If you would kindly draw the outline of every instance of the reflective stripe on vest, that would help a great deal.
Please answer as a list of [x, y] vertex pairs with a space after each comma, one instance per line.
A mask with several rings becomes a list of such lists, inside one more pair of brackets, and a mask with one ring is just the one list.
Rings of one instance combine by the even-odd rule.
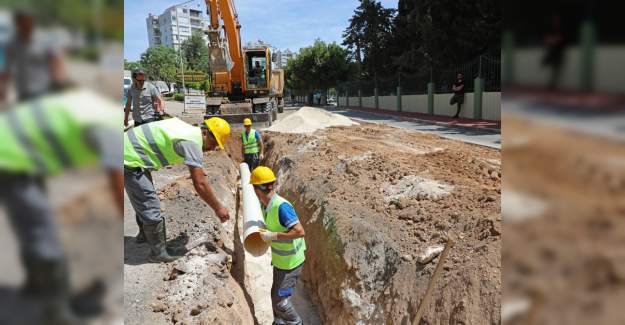
[[129, 139], [135, 151], [139, 156], [143, 162], [146, 166], [146, 167], [153, 168], [154, 166], [149, 158], [146, 154], [142, 146], [139, 142], [137, 138], [135, 133], [134, 128], [130, 128], [127, 132], [128, 139]]
[[256, 136], [256, 130], [253, 129], [252, 128], [246, 138], [246, 134], [245, 129], [242, 133], [242, 140], [244, 148], [244, 153], [249, 154], [254, 154], [259, 152], [258, 141], [257, 143]]
[[[271, 242], [272, 254], [272, 264], [279, 269], [290, 270], [300, 265], [305, 259], [305, 254], [306, 246], [304, 238], [296, 238], [298, 239], [286, 240], [274, 240]], [[279, 207], [283, 204], [287, 204], [292, 205], [288, 201], [276, 194], [274, 196], [270, 202], [268, 207], [263, 212], [266, 224], [268, 230], [274, 232], [283, 233], [288, 231], [288, 229], [280, 224], [279, 217]]]
[[156, 170], [169, 165], [173, 165], [184, 162], [184, 158], [175, 152], [174, 148], [176, 141], [190, 141], [196, 144], [201, 148], [203, 143], [201, 129], [188, 124], [177, 118], [173, 118], [144, 124], [137, 128], [132, 128], [127, 131], [124, 136], [124, 166], [132, 168], [144, 168]]
[[48, 175], [58, 173], [69, 168], [74, 168], [93, 163], [97, 160], [97, 155], [93, 147], [89, 145], [83, 129], [65, 102], [47, 98], [44, 98], [22, 103], [10, 110], [0, 114], [0, 138], [3, 142], [0, 151], [0, 170], [6, 172], [43, 174]]

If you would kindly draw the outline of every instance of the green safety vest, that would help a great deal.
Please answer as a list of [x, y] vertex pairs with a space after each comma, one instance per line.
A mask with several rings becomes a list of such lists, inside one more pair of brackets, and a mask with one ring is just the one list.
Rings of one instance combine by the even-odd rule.
[[[284, 270], [291, 270], [297, 267], [303, 263], [305, 259], [305, 254], [306, 246], [304, 238], [299, 238], [292, 240], [274, 240], [271, 242], [272, 254], [272, 264], [277, 268]], [[264, 220], [269, 231], [281, 233], [289, 231], [288, 229], [281, 225], [279, 219], [279, 208], [283, 203], [291, 205], [287, 200], [276, 194], [275, 193], [267, 208], [263, 213]]]
[[65, 101], [52, 98], [43, 98], [22, 103], [9, 111], [0, 113], [0, 171], [42, 175], [52, 175], [57, 174], [67, 169], [77, 168], [97, 163], [98, 155], [94, 147], [89, 144], [85, 132], [89, 126], [77, 120]]
[[255, 136], [257, 130], [251, 129], [249, 133], [246, 138], [246, 134], [245, 130], [243, 130], [242, 135], [242, 140], [244, 148], [244, 153], [247, 154], [254, 154], [259, 152], [259, 148], [258, 143]]
[[124, 166], [132, 168], [144, 168], [154, 170], [158, 170], [163, 167], [182, 163], [185, 159], [174, 151], [174, 142], [181, 140], [192, 141], [202, 147], [203, 143], [201, 129], [188, 124], [177, 118], [168, 119], [144, 124], [138, 127], [129, 129], [124, 135]]

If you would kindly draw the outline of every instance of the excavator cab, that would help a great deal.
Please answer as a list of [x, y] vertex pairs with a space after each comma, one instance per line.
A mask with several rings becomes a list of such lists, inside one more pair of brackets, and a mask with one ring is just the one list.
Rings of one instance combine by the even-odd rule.
[[270, 82], [271, 70], [271, 63], [268, 48], [252, 48], [250, 49], [244, 49], [245, 70], [246, 88], [246, 96], [249, 98], [263, 97], [268, 95]]

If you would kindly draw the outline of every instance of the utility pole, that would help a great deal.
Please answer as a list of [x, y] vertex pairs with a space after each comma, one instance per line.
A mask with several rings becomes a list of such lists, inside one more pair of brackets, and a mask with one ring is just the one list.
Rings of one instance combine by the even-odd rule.
[[181, 46], [180, 35], [179, 21], [178, 14], [178, 7], [179, 7], [191, 2], [193, 2], [196, 0], [191, 0], [172, 6], [175, 10], [176, 25], [176, 29], [178, 36], [178, 40], [179, 44], [178, 49], [178, 53], [180, 60], [181, 78], [182, 82], [182, 86], [183, 92], [187, 93], [186, 92], [185, 82], [184, 67], [184, 61], [183, 59]]

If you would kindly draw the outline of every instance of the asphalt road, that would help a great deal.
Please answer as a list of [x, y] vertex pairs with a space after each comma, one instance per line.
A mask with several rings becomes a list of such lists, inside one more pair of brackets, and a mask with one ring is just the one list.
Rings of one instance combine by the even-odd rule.
[[419, 132], [436, 134], [444, 138], [485, 146], [498, 149], [501, 149], [501, 134], [488, 130], [481, 130], [457, 127], [451, 127], [418, 121], [403, 121], [391, 116], [384, 116], [367, 112], [344, 110], [332, 110], [333, 113], [337, 113], [356, 120], [372, 123], [383, 124], [399, 128], [410, 129]]
[[625, 141], [625, 111], [606, 111], [558, 107], [551, 105], [525, 101], [506, 99], [502, 101], [502, 114], [504, 118], [507, 116], [519, 117], [533, 121], [551, 124], [551, 125], [576, 131], [590, 135], [598, 136], [613, 140], [621, 141]]

